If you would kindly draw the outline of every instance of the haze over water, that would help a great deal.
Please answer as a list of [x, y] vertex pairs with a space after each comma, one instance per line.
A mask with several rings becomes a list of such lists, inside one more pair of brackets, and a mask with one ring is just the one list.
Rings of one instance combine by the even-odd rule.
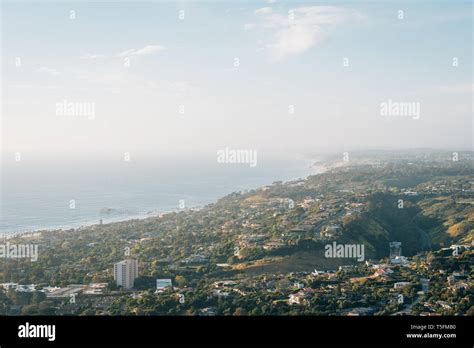
[[[104, 223], [138, 217], [144, 217], [178, 209], [180, 200], [184, 201], [185, 208], [201, 206], [214, 202], [225, 195], [237, 191], [257, 188], [277, 180], [291, 180], [305, 177], [316, 172], [314, 168], [310, 169], [310, 162], [301, 159], [279, 160], [259, 158], [257, 167], [251, 167], [247, 164], [218, 164], [215, 158], [187, 159], [146, 160], [132, 157], [130, 162], [108, 159], [103, 161], [91, 160], [40, 161], [34, 162], [24, 160], [19, 162], [5, 161], [3, 170], [1, 204], [0, 233], [22, 232], [43, 229], [78, 227], [82, 225], [98, 223], [102, 218]], [[75, 209], [70, 208], [70, 200], [75, 200]]]

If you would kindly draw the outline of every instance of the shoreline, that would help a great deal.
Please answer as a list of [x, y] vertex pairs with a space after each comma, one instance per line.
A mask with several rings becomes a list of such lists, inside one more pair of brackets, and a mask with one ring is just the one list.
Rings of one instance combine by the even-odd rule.
[[[29, 238], [39, 236], [43, 233], [54, 232], [63, 232], [72, 230], [77, 231], [95, 226], [101, 226], [100, 221], [93, 220], [95, 222], [91, 221], [85, 222], [79, 226], [70, 226], [42, 228], [31, 230], [16, 232], [7, 233], [3, 233], [0, 237], [2, 239], [7, 240], [15, 238]], [[200, 206], [198, 207], [193, 207], [180, 210], [170, 210], [162, 212], [153, 212], [152, 214], [146, 215], [141, 214], [137, 215], [131, 215], [111, 221], [105, 222], [103, 221], [102, 225], [106, 225], [136, 220], [145, 220], [149, 218], [160, 218], [168, 214], [177, 213], [183, 211], [200, 210], [206, 206]]]
[[[187, 211], [198, 211], [211, 204], [215, 204], [221, 198], [233, 193], [247, 191], [253, 189], [248, 189], [246, 190], [234, 191], [223, 195], [213, 201], [198, 206], [182, 209], [166, 210], [161, 212], [157, 209], [152, 209], [147, 213], [118, 217], [107, 222], [103, 219], [85, 221], [78, 226], [76, 224], [65, 226], [38, 228], [31, 230], [20, 231], [0, 233], [0, 239], [7, 240], [15, 238], [27, 238], [40, 237], [42, 233], [54, 232], [77, 231], [95, 226], [101, 226], [100, 221], [101, 220], [103, 225], [107, 225], [117, 223], [121, 223], [136, 220], [145, 220], [149, 218], [160, 218], [165, 215]], [[304, 174], [304, 181], [310, 176], [319, 175], [328, 171], [331, 167], [331, 165], [320, 160], [314, 160], [312, 161], [306, 160], [311, 163], [305, 168], [316, 171], [313, 174]], [[301, 179], [301, 177], [285, 181], [288, 182]], [[254, 189], [258, 189], [262, 187], [252, 188]], [[272, 183], [266, 184], [271, 185]]]

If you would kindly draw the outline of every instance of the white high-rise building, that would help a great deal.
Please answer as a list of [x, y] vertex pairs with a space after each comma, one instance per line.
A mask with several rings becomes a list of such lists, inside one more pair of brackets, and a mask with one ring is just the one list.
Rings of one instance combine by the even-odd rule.
[[400, 242], [395, 241], [389, 243], [390, 253], [390, 259], [393, 259], [402, 256], [401, 253], [402, 243]]
[[125, 289], [132, 289], [134, 284], [134, 280], [138, 277], [138, 260], [128, 259], [114, 264], [114, 278], [116, 282], [117, 286], [121, 286]]

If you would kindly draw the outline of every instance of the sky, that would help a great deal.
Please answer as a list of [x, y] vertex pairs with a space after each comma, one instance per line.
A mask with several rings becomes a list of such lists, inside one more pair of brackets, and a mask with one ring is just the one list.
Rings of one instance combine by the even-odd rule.
[[[173, 157], [179, 155], [197, 156], [216, 153], [220, 148], [247, 149], [294, 155], [321, 151], [384, 148], [415, 148], [472, 149], [473, 128], [472, 115], [472, 3], [468, 1], [271, 1], [132, 1], [107, 2], [3, 1], [1, 6], [2, 92], [1, 153], [34, 156], [118, 155], [124, 153]], [[389, 114], [382, 113], [382, 105], [389, 107]]]

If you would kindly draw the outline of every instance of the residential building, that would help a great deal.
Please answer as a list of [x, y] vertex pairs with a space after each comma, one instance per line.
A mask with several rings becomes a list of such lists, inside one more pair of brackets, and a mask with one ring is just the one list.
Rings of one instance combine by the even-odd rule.
[[134, 281], [138, 276], [138, 260], [129, 259], [128, 260], [124, 260], [115, 264], [114, 267], [114, 278], [116, 282], [117, 286], [121, 286], [125, 289], [132, 289], [134, 285]]

